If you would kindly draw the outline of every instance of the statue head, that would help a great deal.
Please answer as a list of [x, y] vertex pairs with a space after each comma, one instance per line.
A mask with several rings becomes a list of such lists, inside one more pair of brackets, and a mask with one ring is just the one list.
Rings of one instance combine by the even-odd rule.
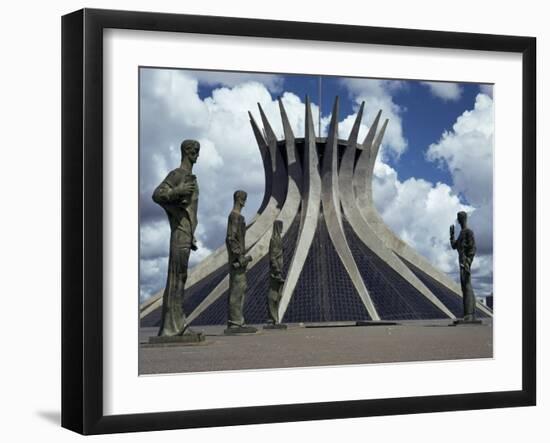
[[240, 208], [244, 207], [246, 202], [247, 197], [247, 193], [245, 191], [241, 190], [237, 190], [236, 192], [235, 190], [233, 197], [234, 201], [234, 205], [239, 207]]
[[467, 222], [467, 218], [468, 216], [466, 212], [465, 211], [461, 211], [457, 213], [457, 219], [461, 227], [462, 228], [464, 228], [466, 226]]
[[181, 153], [182, 161], [186, 158], [188, 158], [191, 164], [195, 164], [199, 156], [200, 148], [200, 143], [195, 140], [187, 139], [182, 142], [180, 147]]

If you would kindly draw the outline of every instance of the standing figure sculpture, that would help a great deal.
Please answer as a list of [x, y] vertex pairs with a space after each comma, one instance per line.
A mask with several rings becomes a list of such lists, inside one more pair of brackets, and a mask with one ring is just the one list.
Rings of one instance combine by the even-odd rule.
[[200, 149], [200, 143], [194, 140], [184, 140], [181, 144], [181, 163], [179, 167], [171, 171], [154, 192], [151, 198], [165, 210], [169, 221], [171, 233], [170, 237], [169, 258], [166, 286], [163, 295], [162, 314], [158, 337], [169, 337], [186, 336], [187, 341], [202, 340], [202, 335], [189, 329], [183, 308], [184, 290], [187, 278], [188, 263], [191, 250], [197, 250], [194, 234], [197, 224], [197, 214], [199, 191], [196, 177], [192, 173], [192, 169], [198, 158]]
[[233, 194], [234, 203], [233, 208], [228, 217], [226, 244], [228, 253], [229, 271], [228, 327], [225, 331], [226, 334], [245, 333], [255, 333], [257, 330], [253, 327], [246, 326], [244, 321], [243, 310], [245, 295], [247, 288], [246, 272], [248, 264], [253, 259], [246, 254], [245, 240], [246, 228], [245, 220], [241, 213], [242, 208], [245, 206], [247, 195], [246, 191], [238, 190]]
[[272, 235], [269, 247], [270, 269], [270, 273], [269, 290], [267, 300], [268, 319], [267, 324], [263, 329], [286, 329], [286, 325], [280, 324], [278, 312], [280, 299], [281, 299], [283, 285], [285, 280], [283, 277], [283, 247], [281, 235], [283, 224], [281, 220], [276, 220], [273, 224]]
[[476, 245], [473, 231], [467, 227], [467, 212], [461, 211], [457, 213], [458, 221], [461, 227], [461, 231], [457, 239], [454, 238], [454, 225], [450, 225], [450, 243], [452, 248], [457, 250], [458, 254], [460, 270], [460, 280], [463, 299], [464, 315], [463, 322], [476, 322], [475, 315], [476, 302], [471, 281], [471, 267], [476, 251]]

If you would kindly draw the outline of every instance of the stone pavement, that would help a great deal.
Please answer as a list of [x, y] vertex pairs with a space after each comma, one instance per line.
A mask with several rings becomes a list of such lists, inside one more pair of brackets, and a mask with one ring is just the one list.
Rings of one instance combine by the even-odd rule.
[[283, 368], [375, 363], [439, 360], [493, 358], [493, 331], [491, 319], [484, 319], [484, 325], [449, 326], [451, 320], [419, 321], [405, 321], [393, 326], [354, 326], [350, 323], [319, 325], [324, 327], [306, 327], [296, 324], [290, 324], [287, 330], [261, 330], [256, 335], [236, 336], [223, 336], [225, 325], [196, 327], [192, 329], [206, 333], [206, 341], [202, 344], [184, 346], [172, 345], [157, 347], [147, 345], [148, 337], [157, 333], [157, 328], [141, 328], [140, 333], [139, 374], [151, 374], [273, 368]]

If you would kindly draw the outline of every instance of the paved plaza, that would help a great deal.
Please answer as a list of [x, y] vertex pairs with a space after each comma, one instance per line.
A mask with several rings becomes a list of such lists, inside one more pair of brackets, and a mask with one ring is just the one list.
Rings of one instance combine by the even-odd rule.
[[398, 325], [356, 326], [350, 323], [310, 324], [290, 324], [287, 330], [264, 330], [260, 328], [258, 334], [239, 336], [224, 336], [225, 325], [194, 327], [196, 331], [203, 331], [206, 335], [205, 344], [152, 346], [147, 344], [148, 337], [157, 333], [158, 328], [140, 328], [139, 374], [150, 374], [300, 367], [439, 360], [493, 358], [493, 331], [491, 319], [484, 319], [482, 325], [448, 326], [451, 320], [417, 321], [404, 321]]

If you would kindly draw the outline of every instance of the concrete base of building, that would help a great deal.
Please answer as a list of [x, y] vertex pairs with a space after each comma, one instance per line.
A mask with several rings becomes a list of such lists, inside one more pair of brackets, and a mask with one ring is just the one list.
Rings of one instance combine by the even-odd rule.
[[398, 322], [390, 321], [357, 321], [355, 326], [392, 326], [399, 325], [399, 323]]

